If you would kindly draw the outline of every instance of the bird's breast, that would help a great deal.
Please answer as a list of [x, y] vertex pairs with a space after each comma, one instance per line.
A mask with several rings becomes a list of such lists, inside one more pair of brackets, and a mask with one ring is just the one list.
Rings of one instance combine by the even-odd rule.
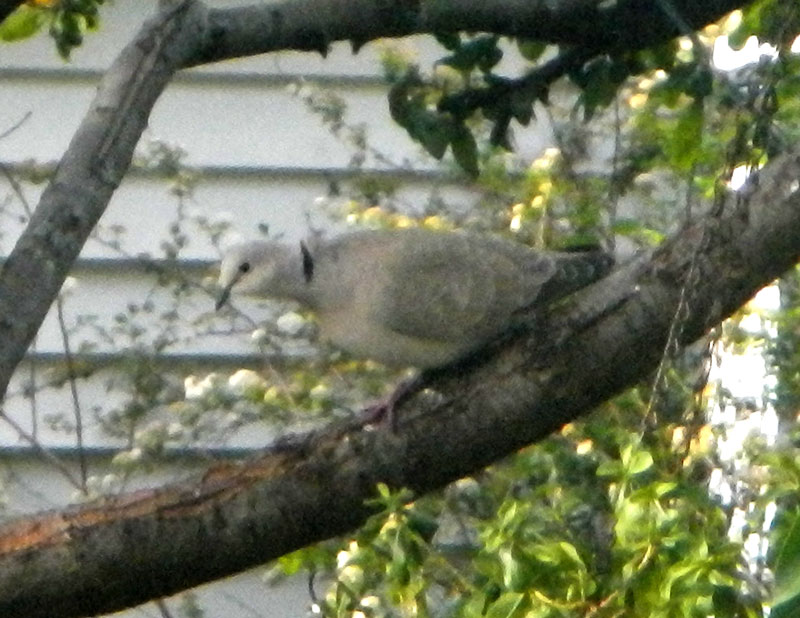
[[457, 343], [411, 337], [392, 330], [377, 322], [370, 320], [367, 316], [357, 315], [352, 312], [318, 313], [320, 339], [358, 358], [374, 360], [389, 366], [427, 368], [442, 366], [462, 356], [468, 351]]

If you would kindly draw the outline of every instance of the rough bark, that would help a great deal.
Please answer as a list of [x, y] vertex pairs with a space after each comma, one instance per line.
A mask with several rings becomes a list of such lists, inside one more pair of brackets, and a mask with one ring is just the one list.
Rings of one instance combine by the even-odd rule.
[[[369, 514], [364, 504], [378, 481], [423, 492], [446, 484], [539, 439], [646, 375], [659, 360], [674, 317], [678, 315], [680, 340], [691, 341], [746, 301], [755, 291], [796, 262], [800, 253], [800, 198], [796, 189], [800, 158], [797, 152], [772, 162], [745, 205], [731, 203], [723, 218], [711, 217], [680, 232], [653, 256], [636, 259], [578, 297], [572, 307], [539, 327], [550, 334], [511, 341], [494, 357], [439, 377], [434, 385], [444, 396], [437, 406], [416, 398], [401, 409], [398, 433], [337, 428], [288, 441], [247, 466], [212, 469], [199, 481], [30, 518], [0, 530], [0, 616], [81, 616], [113, 611], [248, 568], [302, 546], [353, 529]], [[458, 29], [483, 30], [618, 49], [621, 44], [642, 45], [673, 36], [676, 28], [655, 14], [650, 2], [563, 3], [421, 0], [300, 0], [291, 3], [207, 12], [201, 4], [181, 1], [151, 20], [111, 67], [30, 223], [0, 272], [0, 392], [5, 388], [83, 244], [125, 172], [154, 102], [176, 69], [206, 61], [281, 49], [323, 50], [334, 40], [349, 39], [358, 44], [376, 37]], [[743, 2], [672, 0], [693, 29], [715, 19]], [[661, 28], [631, 28], [629, 20], [646, 12]], [[598, 5], [611, 7], [587, 17], [591, 33], [574, 12]], [[616, 32], [602, 34], [604, 19], [614, 18]]]
[[396, 37], [422, 33], [465, 32], [488, 32], [592, 49], [604, 54], [638, 49], [669, 40], [684, 32], [682, 27], [695, 30], [715, 21], [735, 9], [749, 4], [749, 0], [670, 0], [676, 12], [684, 18], [684, 24], [676, 24], [660, 7], [659, 3], [648, 0], [632, 0], [608, 3], [583, 0], [562, 0], [555, 2], [516, 0], [292, 0], [267, 6], [256, 4], [235, 9], [209, 11], [209, 25], [213, 39], [197, 60], [203, 62], [284, 49], [292, 49], [325, 52], [330, 42], [349, 39], [355, 47], [379, 37]]

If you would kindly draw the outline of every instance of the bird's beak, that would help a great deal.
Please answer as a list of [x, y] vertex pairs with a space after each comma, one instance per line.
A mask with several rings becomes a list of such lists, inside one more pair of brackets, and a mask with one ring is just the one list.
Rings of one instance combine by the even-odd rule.
[[223, 288], [216, 302], [215, 306], [215, 310], [218, 311], [226, 304], [229, 299], [231, 292], [231, 290], [236, 281], [234, 280]]

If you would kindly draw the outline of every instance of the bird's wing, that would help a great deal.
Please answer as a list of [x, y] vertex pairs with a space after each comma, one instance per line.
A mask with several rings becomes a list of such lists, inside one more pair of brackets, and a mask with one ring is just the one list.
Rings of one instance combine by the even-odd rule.
[[465, 234], [411, 234], [395, 245], [386, 248], [383, 267], [384, 275], [380, 291], [373, 300], [374, 317], [393, 331], [407, 336], [434, 341], [467, 343], [473, 341], [477, 344], [509, 328], [514, 311], [534, 301], [541, 287], [554, 273], [554, 264], [547, 256], [496, 239]]

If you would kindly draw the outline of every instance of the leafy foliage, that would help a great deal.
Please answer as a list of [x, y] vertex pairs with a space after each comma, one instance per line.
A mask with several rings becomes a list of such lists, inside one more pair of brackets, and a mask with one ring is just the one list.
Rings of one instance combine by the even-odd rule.
[[26, 5], [22, 5], [4, 20], [0, 24], [0, 40], [7, 42], [12, 42], [25, 39], [31, 37], [41, 29], [44, 19], [44, 14], [42, 10]]
[[28, 38], [39, 32], [45, 25], [49, 25], [49, 33], [55, 42], [57, 51], [64, 59], [68, 59], [72, 50], [81, 45], [86, 32], [96, 29], [99, 24], [99, 7], [105, 0], [39, 0], [19, 7], [0, 24], [0, 41], [12, 42]]
[[[622, 430], [619, 422], [641, 417], [643, 403], [629, 396], [598, 412], [588, 422], [568, 426], [561, 435], [523, 452], [477, 478], [460, 480], [441, 495], [408, 503], [409, 496], [379, 488], [382, 511], [336, 556], [336, 582], [321, 604], [325, 616], [419, 616], [615, 616], [622, 612], [651, 616], [759, 615], [758, 606], [742, 588], [740, 546], [727, 539], [726, 515], [714, 497], [698, 489], [690, 468], [678, 453], [656, 462], [657, 439], [668, 443], [675, 426], [664, 426], [646, 447], [635, 433]], [[315, 550], [305, 550], [286, 559], [287, 564], [305, 560], [321, 564]], [[725, 612], [725, 606], [735, 607], [738, 614]]]

